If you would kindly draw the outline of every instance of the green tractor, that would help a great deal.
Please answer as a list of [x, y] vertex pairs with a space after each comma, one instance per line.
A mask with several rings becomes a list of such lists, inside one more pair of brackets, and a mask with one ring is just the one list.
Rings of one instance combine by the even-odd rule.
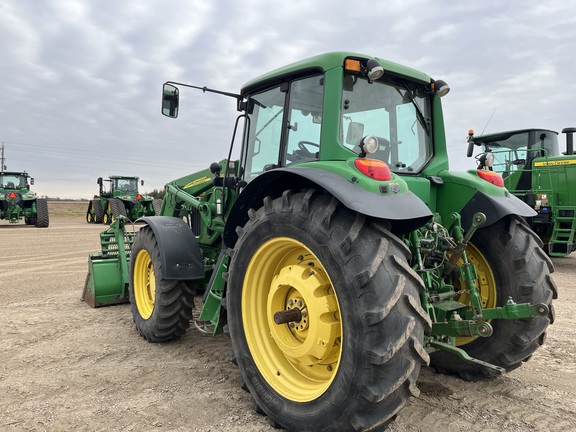
[[[163, 201], [147, 195], [142, 195], [138, 190], [138, 177], [118, 176], [110, 176], [109, 180], [98, 177], [97, 182], [99, 186], [99, 195], [95, 195], [93, 199], [89, 203], [86, 215], [86, 221], [89, 223], [100, 223], [109, 224], [120, 216], [124, 216], [131, 220], [135, 220], [141, 217], [159, 215]], [[107, 191], [104, 186], [104, 182], [109, 182], [109, 187]], [[145, 185], [142, 179], [140, 186]]]
[[561, 153], [559, 148], [557, 132], [545, 129], [527, 129], [508, 131], [476, 136], [470, 131], [468, 141], [468, 157], [472, 156], [474, 145], [482, 146], [483, 150], [476, 158], [479, 170], [493, 171], [502, 175], [504, 187], [535, 210], [537, 214], [527, 218], [528, 224], [539, 235], [549, 255], [560, 257], [566, 256], [576, 249], [576, 188], [576, 157], [574, 153], [573, 136], [576, 128], [565, 128], [561, 131], [566, 134], [566, 150]]
[[[412, 69], [378, 58], [355, 53], [337, 52], [320, 55], [278, 69], [246, 83], [238, 94], [172, 82], [164, 83], [162, 113], [173, 118], [179, 114], [179, 87], [190, 87], [235, 98], [239, 112], [228, 157], [206, 169], [167, 183], [161, 216], [141, 218], [138, 233], [127, 232], [121, 218], [102, 234], [102, 252], [90, 256], [85, 298], [93, 307], [129, 301], [137, 331], [149, 342], [171, 341], [182, 336], [190, 325], [195, 295], [203, 294], [196, 326], [206, 333], [229, 333], [243, 388], [251, 393], [256, 411], [268, 415], [273, 425], [292, 431], [373, 431], [385, 429], [410, 397], [419, 395], [417, 381], [421, 367], [428, 364], [440, 372], [472, 380], [496, 376], [515, 369], [532, 356], [545, 339], [547, 326], [554, 321], [552, 302], [558, 293], [551, 276], [553, 266], [540, 241], [523, 219], [537, 213], [503, 187], [501, 175], [490, 171], [449, 172], [441, 99], [449, 90], [447, 83]], [[236, 135], [242, 138], [237, 161], [231, 158]]]
[[49, 226], [49, 216], [47, 200], [43, 198], [38, 198], [36, 194], [30, 190], [30, 185], [34, 185], [34, 179], [29, 176], [27, 172], [0, 171], [0, 219], [7, 220], [11, 223], [17, 223], [23, 218], [26, 225], [33, 225], [40, 228], [45, 228]]

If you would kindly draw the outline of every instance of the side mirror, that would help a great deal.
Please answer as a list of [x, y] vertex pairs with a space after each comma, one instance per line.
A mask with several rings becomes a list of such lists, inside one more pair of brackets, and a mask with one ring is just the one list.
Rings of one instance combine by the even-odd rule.
[[356, 122], [351, 122], [347, 130], [346, 143], [352, 145], [358, 144], [361, 139], [363, 138], [364, 134], [364, 124]]
[[179, 96], [179, 89], [172, 85], [166, 83], [163, 85], [162, 104], [162, 114], [166, 116], [171, 118], [175, 118], [178, 116]]
[[34, 178], [30, 178], [30, 184], [33, 185], [34, 185]]
[[103, 181], [102, 177], [99, 177], [97, 180], [97, 184], [101, 186], [102, 186]]
[[473, 153], [473, 148], [476, 143], [474, 141], [474, 132], [473, 130], [469, 130], [467, 140], [468, 145], [467, 152], [467, 157], [471, 157]]
[[474, 141], [469, 141], [468, 146], [467, 153], [467, 157], [471, 157], [473, 153]]
[[144, 182], [142, 179], [140, 182], [141, 186], [144, 186]]

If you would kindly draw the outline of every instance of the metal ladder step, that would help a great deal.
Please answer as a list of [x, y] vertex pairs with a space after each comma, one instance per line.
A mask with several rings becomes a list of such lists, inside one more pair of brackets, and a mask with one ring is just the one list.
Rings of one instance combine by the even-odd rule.
[[554, 226], [551, 238], [548, 246], [549, 248], [549, 254], [552, 256], [565, 256], [571, 253], [574, 242], [576, 227], [575, 209], [572, 207], [564, 208], [560, 207], [555, 210]]

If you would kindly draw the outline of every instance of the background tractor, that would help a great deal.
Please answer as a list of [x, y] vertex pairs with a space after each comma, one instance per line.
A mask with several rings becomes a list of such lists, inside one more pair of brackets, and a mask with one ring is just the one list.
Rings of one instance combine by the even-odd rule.
[[[382, 431], [411, 396], [418, 396], [417, 380], [421, 366], [429, 364], [440, 372], [472, 380], [499, 375], [521, 366], [544, 341], [547, 327], [554, 319], [552, 300], [557, 297], [552, 263], [524, 219], [537, 213], [503, 187], [502, 176], [491, 171], [452, 172], [449, 167], [440, 97], [449, 92], [446, 83], [404, 66], [362, 54], [339, 52], [320, 55], [278, 69], [246, 83], [238, 94], [171, 82], [164, 84], [162, 114], [176, 118], [179, 110], [179, 87], [189, 87], [234, 98], [239, 111], [228, 156], [205, 170], [168, 182], [160, 216], [141, 218], [138, 234], [124, 230], [122, 217], [102, 234], [102, 252], [90, 256], [84, 298], [93, 306], [129, 301], [137, 330], [150, 343], [179, 339], [189, 326], [196, 294], [203, 294], [196, 326], [207, 333], [229, 332], [243, 387], [253, 396], [254, 408], [288, 431]], [[242, 138], [238, 159], [232, 159], [236, 134]]]
[[[117, 176], [110, 176], [109, 180], [98, 177], [97, 182], [99, 186], [99, 195], [95, 195], [93, 199], [90, 201], [86, 215], [86, 219], [88, 223], [100, 223], [109, 224], [120, 216], [124, 216], [131, 220], [135, 220], [140, 217], [147, 216], [158, 215], [162, 204], [162, 200], [153, 198], [153, 197], [139, 193], [138, 186], [139, 177]], [[105, 189], [104, 182], [108, 182], [109, 186], [108, 190]], [[140, 186], [144, 184], [142, 179]]]
[[469, 146], [467, 155], [471, 158], [474, 145], [482, 146], [483, 152], [476, 156], [478, 169], [493, 171], [501, 174], [505, 187], [535, 210], [537, 214], [527, 218], [529, 225], [541, 238], [548, 253], [552, 256], [566, 256], [576, 249], [576, 170], [576, 157], [574, 153], [573, 136], [576, 128], [566, 128], [561, 131], [566, 134], [566, 150], [561, 153], [558, 145], [557, 132], [544, 129], [524, 129], [474, 136], [471, 130], [468, 138]]
[[26, 225], [33, 225], [37, 227], [44, 228], [49, 226], [49, 216], [47, 200], [43, 198], [38, 198], [36, 194], [30, 190], [30, 185], [34, 185], [34, 179], [29, 177], [26, 172], [0, 171], [0, 219], [8, 220], [11, 223], [17, 223], [23, 218]]

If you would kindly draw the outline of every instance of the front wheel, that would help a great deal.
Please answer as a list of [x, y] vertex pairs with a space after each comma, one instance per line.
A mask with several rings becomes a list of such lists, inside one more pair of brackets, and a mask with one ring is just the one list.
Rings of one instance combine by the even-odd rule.
[[184, 281], [174, 280], [166, 280], [163, 276], [159, 247], [155, 234], [149, 226], [143, 226], [138, 233], [131, 248], [129, 291], [131, 310], [136, 327], [141, 336], [150, 342], [163, 342], [180, 338], [186, 331], [192, 318], [193, 298], [194, 292]]
[[279, 199], [265, 198], [263, 207], [250, 213], [250, 219], [242, 229], [232, 254], [227, 302], [230, 333], [235, 355], [243, 380], [254, 398], [256, 406], [267, 414], [272, 421], [290, 431], [314, 431], [383, 430], [411, 395], [418, 394], [416, 382], [421, 365], [429, 360], [421, 344], [430, 320], [420, 306], [419, 295], [423, 283], [407, 264], [409, 252], [385, 227], [345, 208], [333, 197], [311, 190], [306, 193], [286, 193]]
[[93, 201], [91, 201], [88, 206], [88, 208], [86, 214], [86, 222], [89, 223], [95, 223], [93, 205]]
[[96, 199], [92, 201], [92, 206], [94, 213], [93, 218], [93, 222], [97, 224], [101, 224], [103, 221], [103, 217], [104, 213], [101, 201], [98, 199]]
[[[547, 327], [553, 320], [554, 314], [552, 299], [557, 297], [557, 290], [550, 275], [553, 271], [553, 265], [541, 247], [539, 240], [522, 219], [511, 217], [477, 231], [466, 249], [468, 260], [477, 268], [480, 296], [484, 307], [494, 308], [505, 305], [510, 297], [517, 303], [544, 304], [548, 305], [550, 312], [548, 317], [536, 317], [520, 319], [504, 319], [492, 320], [493, 333], [491, 337], [456, 338], [456, 344], [467, 352], [470, 356], [501, 367], [508, 371], [515, 369], [528, 359], [545, 341]], [[487, 377], [484, 371], [476, 365], [466, 363], [447, 353], [439, 351], [431, 354], [431, 365], [441, 373], [458, 375], [465, 380], [475, 380]], [[469, 297], [465, 293], [455, 300], [469, 305]]]

